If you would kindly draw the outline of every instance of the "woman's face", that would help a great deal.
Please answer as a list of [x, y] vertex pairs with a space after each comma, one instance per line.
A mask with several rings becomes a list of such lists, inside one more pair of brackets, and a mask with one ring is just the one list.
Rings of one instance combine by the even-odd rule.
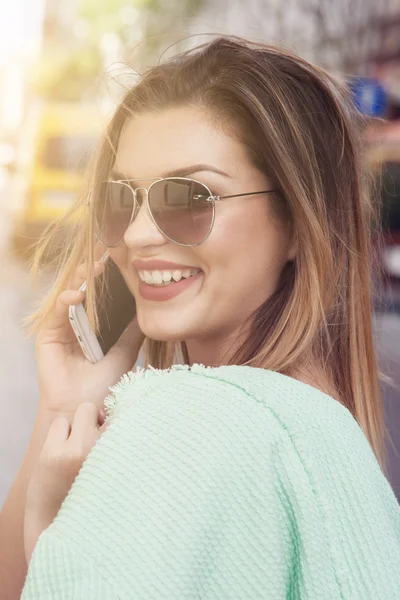
[[[126, 232], [123, 242], [110, 252], [136, 299], [139, 325], [144, 334], [155, 340], [188, 340], [207, 341], [216, 344], [235, 335], [247, 317], [275, 291], [282, 267], [293, 255], [286, 227], [275, 217], [268, 193], [224, 200], [216, 202], [214, 227], [208, 239], [197, 247], [184, 247], [173, 243], [160, 232], [152, 221], [144, 201], [138, 214]], [[243, 145], [214, 126], [211, 118], [199, 108], [187, 106], [168, 109], [164, 111], [143, 113], [128, 120], [123, 128], [118, 146], [114, 170], [129, 179], [136, 179], [134, 187], [148, 187], [152, 178], [162, 177], [173, 171], [184, 171], [185, 175], [206, 184], [214, 194], [223, 196], [272, 189], [271, 182], [248, 161]], [[157, 270], [161, 272], [190, 269], [201, 270], [199, 275], [179, 283], [171, 283], [162, 294], [162, 299], [157, 297], [153, 287], [140, 280], [139, 272], [144, 270], [151, 272]], [[154, 269], [151, 261], [167, 261], [184, 267]], [[134, 261], [149, 262], [137, 269]], [[216, 173], [211, 169], [216, 169], [226, 174]]]

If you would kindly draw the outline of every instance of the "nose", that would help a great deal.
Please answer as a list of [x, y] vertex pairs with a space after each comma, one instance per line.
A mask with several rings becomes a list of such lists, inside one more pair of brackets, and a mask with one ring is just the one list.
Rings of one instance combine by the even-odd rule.
[[144, 247], [162, 245], [168, 241], [166, 237], [159, 231], [153, 220], [149, 211], [147, 200], [147, 190], [143, 187], [136, 190], [136, 201], [139, 208], [136, 208], [136, 213], [132, 222], [126, 231], [124, 237], [124, 241], [127, 247], [137, 250]]

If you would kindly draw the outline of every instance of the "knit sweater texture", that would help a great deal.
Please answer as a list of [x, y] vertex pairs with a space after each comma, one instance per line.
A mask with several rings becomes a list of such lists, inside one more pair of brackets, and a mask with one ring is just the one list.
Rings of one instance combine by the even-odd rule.
[[21, 600], [400, 600], [400, 508], [392, 489], [381, 470], [366, 437], [349, 410], [329, 396], [308, 385], [272, 371], [239, 366], [213, 367], [176, 365], [169, 370], [141, 369], [128, 374], [113, 388], [106, 402], [109, 426], [93, 447], [52, 524], [41, 534], [32, 555]]

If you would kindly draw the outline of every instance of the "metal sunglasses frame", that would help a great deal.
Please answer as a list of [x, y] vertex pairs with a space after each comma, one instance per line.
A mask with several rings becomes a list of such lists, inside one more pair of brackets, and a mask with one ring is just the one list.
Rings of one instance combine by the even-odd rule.
[[[116, 183], [127, 186], [133, 195], [134, 200], [131, 217], [128, 225], [123, 235], [117, 243], [112, 245], [106, 244], [102, 241], [96, 233], [97, 240], [108, 248], [115, 248], [121, 243], [127, 230], [134, 220], [136, 212], [136, 195], [138, 191], [144, 191], [146, 194], [146, 200], [147, 208], [153, 222], [162, 235], [166, 237], [172, 242], [181, 246], [188, 247], [193, 247], [198, 246], [206, 241], [212, 232], [215, 220], [215, 202], [226, 199], [268, 193], [278, 193], [278, 190], [274, 189], [223, 196], [213, 194], [208, 186], [202, 182], [191, 178], [183, 177], [168, 177], [164, 178], [159, 178], [135, 179], [115, 180], [109, 179], [104, 183]], [[163, 231], [154, 218], [149, 202], [149, 194], [152, 187], [157, 183], [161, 181], [175, 181], [177, 180], [194, 183], [201, 185], [209, 192], [209, 196], [205, 201], [212, 203], [212, 218], [209, 231], [205, 238], [200, 242], [192, 244], [184, 244], [173, 239]], [[129, 184], [135, 181], [153, 181], [148, 188], [140, 187], [134, 188]], [[87, 205], [90, 205], [91, 193], [90, 190]]]

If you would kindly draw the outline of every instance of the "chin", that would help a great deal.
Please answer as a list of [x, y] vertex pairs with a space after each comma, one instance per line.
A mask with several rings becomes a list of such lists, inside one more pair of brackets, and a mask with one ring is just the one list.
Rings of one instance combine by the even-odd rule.
[[168, 342], [185, 340], [188, 335], [191, 328], [184, 324], [181, 319], [175, 324], [170, 321], [166, 323], [165, 315], [160, 320], [152, 318], [151, 315], [145, 316], [138, 310], [138, 321], [140, 329], [146, 337], [159, 341], [170, 341]]

